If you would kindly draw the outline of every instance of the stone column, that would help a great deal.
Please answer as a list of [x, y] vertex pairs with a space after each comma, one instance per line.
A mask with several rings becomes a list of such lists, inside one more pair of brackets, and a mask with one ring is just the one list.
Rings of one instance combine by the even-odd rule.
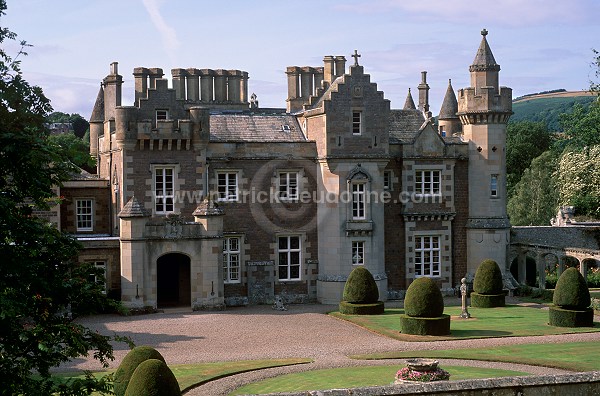
[[228, 70], [228, 101], [232, 103], [240, 103], [241, 85], [242, 72], [239, 70]]
[[538, 285], [540, 289], [545, 289], [545, 283], [546, 275], [545, 271], [546, 269], [546, 265], [545, 258], [541, 252], [537, 252], [536, 261], [536, 265], [538, 273], [539, 285]]
[[186, 70], [188, 75], [187, 78], [187, 99], [190, 101], [200, 101], [199, 81], [200, 71], [194, 68], [190, 68]]
[[135, 84], [135, 105], [139, 107], [139, 100], [143, 98], [147, 98], [148, 79], [149, 69], [142, 67], [136, 67], [133, 72]]
[[205, 103], [209, 103], [213, 101], [213, 85], [214, 71], [210, 69], [200, 69], [201, 87], [201, 101]]
[[186, 78], [187, 74], [186, 70], [181, 68], [171, 69], [172, 79], [172, 85], [176, 92], [176, 99], [185, 100], [186, 98]]
[[526, 282], [526, 267], [527, 255], [522, 253], [519, 253], [518, 258], [518, 279], [519, 283], [525, 284]]
[[324, 63], [324, 81], [325, 81], [329, 84], [331, 84], [335, 79], [335, 60], [333, 56], [325, 56], [323, 61]]
[[242, 75], [240, 89], [240, 101], [243, 103], [248, 103], [248, 79], [249, 77], [248, 72], [242, 72]]
[[314, 76], [314, 69], [310, 67], [301, 67], [301, 97], [306, 99], [313, 94], [314, 90], [313, 86]]
[[219, 103], [224, 103], [227, 99], [227, 78], [228, 74], [227, 70], [217, 69], [215, 70], [214, 87], [215, 101]]
[[154, 89], [156, 88], [156, 81], [157, 79], [161, 79], [164, 75], [163, 70], [160, 68], [150, 68], [149, 71], [150, 80], [150, 84], [149, 88]]

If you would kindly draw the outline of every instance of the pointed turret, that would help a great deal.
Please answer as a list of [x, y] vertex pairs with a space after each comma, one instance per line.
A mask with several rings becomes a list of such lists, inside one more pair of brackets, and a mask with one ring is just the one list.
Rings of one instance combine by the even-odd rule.
[[458, 110], [458, 102], [451, 83], [451, 80], [449, 79], [448, 87], [441, 107], [438, 119], [439, 121], [439, 131], [441, 136], [452, 136], [453, 134], [461, 131], [461, 124], [457, 114]]
[[409, 87], [403, 110], [416, 110], [416, 107], [413, 99], [412, 97], [411, 90]]
[[491, 50], [488, 44], [486, 37], [489, 32], [485, 29], [481, 30], [482, 40], [479, 47], [473, 63], [470, 67], [470, 72], [477, 71], [485, 71], [489, 70], [500, 71], [500, 66], [496, 62]]
[[103, 130], [105, 117], [104, 100], [104, 93], [103, 84], [101, 84], [98, 94], [90, 119], [90, 155], [95, 158], [99, 157], [98, 156], [98, 137], [103, 134]]

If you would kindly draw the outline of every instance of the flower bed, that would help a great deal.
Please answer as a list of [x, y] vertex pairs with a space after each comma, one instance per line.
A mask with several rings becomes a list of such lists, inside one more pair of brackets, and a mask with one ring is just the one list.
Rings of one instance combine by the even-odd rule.
[[421, 371], [413, 370], [408, 367], [406, 367], [399, 370], [396, 374], [396, 382], [414, 381], [419, 382], [427, 382], [443, 380], [447, 380], [450, 378], [450, 374], [446, 371], [440, 368], [439, 367], [431, 371]]

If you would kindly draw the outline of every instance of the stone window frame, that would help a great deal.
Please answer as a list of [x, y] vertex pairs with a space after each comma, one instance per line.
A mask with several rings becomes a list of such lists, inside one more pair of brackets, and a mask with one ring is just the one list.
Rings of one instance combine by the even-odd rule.
[[[443, 179], [442, 178], [443, 168], [433, 166], [423, 167], [415, 167], [414, 174], [414, 192], [416, 196], [441, 196], [443, 189], [442, 183]], [[426, 182], [424, 177], [426, 172], [430, 172], [430, 181]], [[437, 176], [437, 182], [433, 179], [436, 174]], [[434, 189], [435, 184], [437, 184], [437, 190]], [[419, 184], [419, 177], [422, 180]]]
[[352, 241], [351, 243], [352, 255], [351, 253], [352, 263], [353, 266], [364, 266], [366, 261], [365, 257], [366, 257], [365, 240], [359, 240], [357, 241]]
[[[152, 212], [157, 215], [164, 215], [174, 213], [176, 208], [176, 204], [175, 200], [177, 188], [177, 178], [180, 170], [178, 164], [151, 164], [152, 178]], [[162, 174], [164, 175], [166, 170], [172, 170], [172, 190], [171, 194], [162, 194], [159, 196], [157, 192], [157, 178], [159, 170], [162, 170]], [[157, 210], [159, 204], [158, 197], [167, 199], [171, 198], [171, 210], [168, 210], [169, 205], [167, 201], [161, 205], [163, 210]], [[166, 192], [166, 187], [163, 180], [163, 193]]]
[[[299, 200], [303, 175], [302, 174], [301, 170], [295, 169], [278, 169], [276, 176], [277, 196], [279, 200], [289, 202], [295, 202]], [[290, 194], [289, 176], [294, 174], [296, 179], [295, 194]], [[286, 180], [287, 185], [282, 185], [281, 180], [282, 175], [287, 175]], [[285, 188], [285, 191], [282, 191], [282, 188]], [[286, 195], [282, 195], [283, 192]]]
[[[236, 284], [241, 283], [241, 275], [242, 251], [242, 237], [239, 235], [224, 235], [223, 242], [223, 268], [224, 274], [223, 278], [225, 284]], [[237, 279], [232, 278], [232, 258], [236, 257], [237, 263]], [[232, 249], [230, 243], [233, 239], [237, 241], [237, 249]]]
[[361, 136], [364, 131], [364, 108], [351, 108], [350, 120], [351, 128], [352, 135], [357, 136]]
[[354, 180], [350, 182], [351, 204], [351, 216], [352, 220], [367, 220], [367, 205], [366, 201], [367, 193], [367, 181], [358, 181]]
[[493, 198], [499, 198], [499, 194], [498, 184], [500, 176], [499, 174], [491, 174], [490, 177], [490, 196]]
[[[443, 239], [442, 235], [435, 233], [415, 233], [413, 236], [413, 261], [415, 278], [423, 277], [438, 278], [442, 277], [442, 260], [443, 246], [442, 248]], [[420, 247], [417, 247], [417, 240], [426, 238], [431, 238], [430, 248], [425, 248], [423, 243], [419, 243]], [[430, 252], [428, 263], [425, 263], [423, 255], [421, 258], [421, 263], [418, 263], [418, 254], [419, 252], [423, 253]], [[437, 271], [434, 271], [435, 262], [434, 257], [431, 253], [434, 253], [437, 252]], [[437, 248], [432, 247], [434, 237], [437, 241]], [[428, 266], [429, 274], [425, 274], [425, 270]]]
[[89, 274], [89, 281], [102, 286], [102, 294], [107, 294], [107, 282], [108, 284], [107, 273], [108, 264], [107, 260], [86, 260], [85, 263], [91, 264], [96, 268], [102, 268], [104, 273], [104, 280], [100, 279], [94, 274]]
[[383, 190], [386, 191], [393, 191], [393, 171], [391, 170], [384, 170], [383, 173]]
[[[291, 234], [280, 234], [276, 235], [277, 279], [279, 281], [302, 281], [302, 272], [303, 240], [304, 236], [301, 234], [293, 233]], [[292, 238], [297, 238], [298, 242], [298, 248], [292, 248]], [[298, 277], [291, 277], [292, 267], [297, 268]], [[287, 241], [286, 246], [282, 250], [281, 242], [284, 237]], [[292, 263], [292, 258], [294, 253], [297, 253], [297, 262]], [[287, 276], [282, 278], [282, 268], [285, 267]], [[282, 254], [285, 254], [285, 264], [282, 264]]]
[[[75, 201], [75, 225], [77, 231], [89, 232], [94, 230], [94, 214], [95, 202], [93, 198], [77, 198]], [[80, 207], [80, 203], [84, 202], [89, 203], [89, 206], [84, 207]], [[81, 213], [80, 210], [89, 209], [89, 213]], [[87, 226], [79, 226], [85, 222]]]
[[[215, 172], [215, 183], [217, 195], [217, 202], [238, 202], [240, 197], [240, 171], [231, 169], [216, 169]], [[235, 183], [234, 181], [235, 190], [234, 194], [231, 194], [230, 183], [230, 176], [235, 176]], [[220, 183], [221, 175], [225, 175], [225, 185], [223, 186]], [[223, 192], [224, 196], [221, 196], [222, 192], [220, 191], [221, 187], [226, 188]]]
[[167, 109], [156, 109], [155, 112], [155, 122], [158, 124], [159, 121], [164, 121], [169, 120], [169, 110]]

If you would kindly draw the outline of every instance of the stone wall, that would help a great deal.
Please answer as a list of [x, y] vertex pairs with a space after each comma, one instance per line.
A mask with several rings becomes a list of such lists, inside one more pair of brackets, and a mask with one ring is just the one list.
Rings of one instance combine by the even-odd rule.
[[428, 383], [413, 383], [387, 386], [317, 391], [311, 391], [284, 393], [277, 393], [281, 396], [304, 396], [308, 395], [321, 396], [345, 396], [349, 395], [372, 396], [385, 395], [389, 396], [402, 395], [415, 395], [430, 394], [452, 396], [485, 396], [489, 395], [500, 396], [526, 396], [533, 395], [538, 396], [565, 395], [591, 396], [600, 394], [600, 371], [560, 375], [509, 377], [489, 379], [432, 382]]

